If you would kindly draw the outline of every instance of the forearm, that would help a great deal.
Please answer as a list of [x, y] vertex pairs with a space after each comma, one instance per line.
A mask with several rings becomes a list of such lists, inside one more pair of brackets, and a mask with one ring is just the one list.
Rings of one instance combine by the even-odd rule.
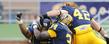
[[66, 14], [68, 14], [68, 11], [64, 10], [52, 10], [47, 12], [47, 16], [56, 16]]
[[47, 31], [40, 32], [40, 31], [36, 29], [34, 30], [34, 34], [36, 38], [36, 39], [41, 40], [49, 39], [50, 37]]
[[60, 15], [60, 10], [50, 10], [52, 11], [48, 11], [47, 14], [49, 16], [56, 16]]
[[43, 40], [51, 38], [50, 37], [47, 31], [44, 31], [40, 33], [40, 39]]
[[31, 35], [31, 34], [28, 30], [24, 23], [22, 22], [23, 23], [18, 23], [19, 25], [19, 27], [21, 31], [26, 38], [30, 39]]
[[21, 19], [22, 13], [20, 12], [18, 12], [16, 16], [17, 23], [19, 24], [19, 27], [24, 36], [28, 39], [30, 39], [31, 35], [32, 36], [30, 32], [29, 32], [27, 28]]
[[92, 20], [91, 23], [92, 28], [93, 28], [97, 31], [99, 31], [101, 26], [94, 20]]
[[91, 23], [92, 28], [99, 32], [100, 32], [101, 35], [104, 36], [106, 35], [106, 33], [102, 27], [94, 20], [92, 20]]

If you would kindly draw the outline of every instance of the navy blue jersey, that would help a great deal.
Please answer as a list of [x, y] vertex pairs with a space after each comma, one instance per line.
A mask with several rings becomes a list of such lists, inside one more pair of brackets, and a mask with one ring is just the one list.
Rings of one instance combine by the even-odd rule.
[[53, 25], [49, 28], [51, 28], [55, 31], [57, 36], [55, 37], [57, 38], [51, 39], [51, 43], [54, 44], [71, 44], [72, 40], [71, 42], [72, 38], [72, 33], [67, 26], [62, 23], [58, 22], [59, 23], [51, 24]]
[[69, 6], [63, 6], [62, 8], [63, 10], [67, 10], [69, 14], [73, 17], [72, 25], [74, 25], [70, 28], [73, 29], [78, 26], [88, 24], [92, 23], [90, 22], [93, 16], [88, 13], [87, 11], [78, 9], [73, 8]]

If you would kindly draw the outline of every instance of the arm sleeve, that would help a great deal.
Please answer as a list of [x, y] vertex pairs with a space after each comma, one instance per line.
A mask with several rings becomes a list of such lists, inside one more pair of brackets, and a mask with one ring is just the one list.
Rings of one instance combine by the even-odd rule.
[[69, 6], [63, 6], [62, 9], [63, 10], [69, 11], [67, 12], [71, 15], [73, 15], [74, 10], [75, 9]]
[[50, 28], [48, 30], [49, 35], [51, 38], [55, 38], [57, 35], [56, 31], [58, 26], [57, 24], [52, 24]]
[[49, 28], [48, 33], [50, 37], [51, 38], [55, 38], [57, 36], [55, 31], [53, 29], [50, 29]]
[[33, 35], [33, 33], [34, 27], [33, 29], [34, 25], [31, 23], [28, 27], [28, 31], [32, 33]]
[[35, 28], [34, 34], [36, 38], [37, 39], [39, 40], [43, 40], [56, 37], [56, 35], [55, 31], [51, 30], [41, 32], [36, 29]]
[[94, 15], [91, 15], [90, 13], [90, 20], [93, 20]]
[[[51, 26], [54, 28], [50, 28], [46, 31], [42, 31], [41, 33], [38, 29], [34, 29], [34, 34], [36, 38], [36, 39], [41, 40], [52, 38], [54, 38], [58, 35], [56, 35], [56, 31], [53, 29], [55, 29], [54, 26], [55, 25]], [[57, 27], [56, 25], [55, 27]]]

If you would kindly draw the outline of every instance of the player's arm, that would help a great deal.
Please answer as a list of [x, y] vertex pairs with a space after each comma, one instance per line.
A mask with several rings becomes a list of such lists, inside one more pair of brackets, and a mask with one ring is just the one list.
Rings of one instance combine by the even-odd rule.
[[107, 35], [103, 28], [93, 19], [92, 18], [91, 23], [92, 28], [99, 32], [102, 36], [106, 36]]
[[[36, 38], [36, 39], [43, 40], [44, 39], [55, 38], [57, 35], [54, 29], [56, 29], [57, 26], [53, 25], [46, 31], [44, 31], [40, 32], [37, 28], [34, 28], [34, 34]], [[53, 28], [52, 29], [52, 27], [53, 27]]]
[[18, 13], [17, 16], [16, 20], [17, 18], [17, 23], [18, 23], [21, 31], [26, 38], [30, 39], [31, 35], [32, 36], [30, 32], [29, 33], [28, 29], [21, 19], [21, 17], [22, 13]]
[[72, 15], [75, 9], [71, 7], [67, 6], [63, 6], [61, 10], [57, 10], [55, 9], [47, 12], [44, 16], [48, 17], [49, 16], [59, 16], [63, 17], [64, 15], [68, 14]]
[[68, 14], [68, 11], [64, 10], [52, 10], [47, 12], [45, 12], [47, 13], [43, 15], [43, 17], [47, 17], [56, 16]]
[[36, 38], [36, 39], [41, 40], [52, 38], [55, 38], [56, 36], [56, 32], [52, 30], [51, 30], [40, 32], [36, 29], [34, 32], [34, 34]]
[[52, 11], [48, 11], [47, 14], [49, 16], [56, 16], [66, 14], [68, 14], [68, 11], [64, 10], [50, 10]]
[[92, 21], [91, 19], [91, 26], [103, 36], [106, 40], [107, 44], [109, 43], [109, 38], [107, 34], [101, 26], [93, 19]]
[[47, 31], [43, 31], [41, 32], [37, 29], [34, 30], [34, 34], [36, 38], [36, 39], [41, 40], [52, 38], [55, 38], [56, 36], [56, 32], [55, 31], [50, 29]]
[[65, 5], [63, 3], [59, 3], [55, 5], [51, 8], [53, 9], [47, 12], [48, 17], [49, 16], [57, 16], [62, 14], [69, 13], [65, 10], [60, 10], [63, 8], [61, 7]]

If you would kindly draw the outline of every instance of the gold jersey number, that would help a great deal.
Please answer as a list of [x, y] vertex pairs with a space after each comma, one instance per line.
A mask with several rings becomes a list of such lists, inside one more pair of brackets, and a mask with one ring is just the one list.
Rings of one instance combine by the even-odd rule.
[[91, 19], [89, 17], [90, 15], [87, 11], [81, 10], [81, 12], [77, 9], [75, 9], [74, 13], [74, 17], [77, 17], [78, 19], [89, 20]]
[[68, 38], [67, 41], [68, 44], [71, 44], [72, 42], [72, 38], [70, 34], [66, 34], [66, 38]]

